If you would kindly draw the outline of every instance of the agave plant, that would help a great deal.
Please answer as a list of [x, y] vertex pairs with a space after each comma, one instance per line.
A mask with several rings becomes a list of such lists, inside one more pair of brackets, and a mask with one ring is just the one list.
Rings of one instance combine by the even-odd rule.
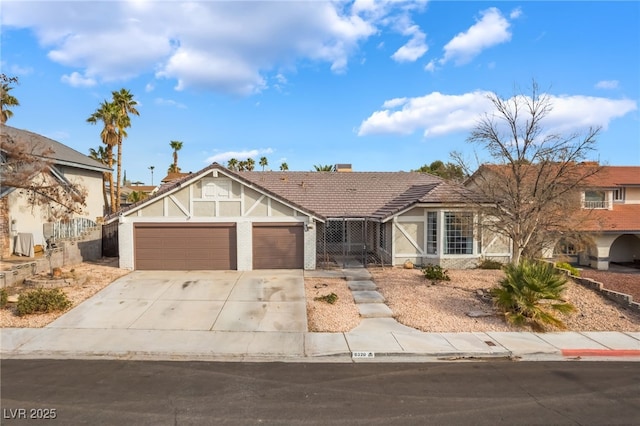
[[564, 322], [554, 316], [552, 312], [568, 313], [575, 310], [574, 306], [561, 298], [567, 282], [567, 277], [557, 271], [551, 264], [524, 259], [517, 265], [511, 264], [504, 267], [505, 277], [492, 292], [494, 304], [502, 310], [508, 322], [518, 326], [529, 325], [534, 331], [544, 331], [547, 325], [551, 325], [560, 328], [566, 328]]

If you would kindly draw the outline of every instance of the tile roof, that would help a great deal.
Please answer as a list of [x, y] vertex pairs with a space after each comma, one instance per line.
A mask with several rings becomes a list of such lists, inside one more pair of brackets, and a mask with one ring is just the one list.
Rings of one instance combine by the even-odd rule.
[[200, 171], [161, 187], [159, 191], [148, 199], [134, 204], [122, 211], [126, 211], [157, 198], [192, 179], [196, 179], [214, 169], [220, 170], [229, 175], [250, 186], [254, 186], [268, 194], [284, 200], [306, 212], [324, 219], [331, 217], [364, 217], [384, 219], [417, 203], [467, 203], [479, 200], [474, 193], [460, 185], [453, 184], [433, 175], [414, 172], [322, 172], [260, 171], [242, 172], [230, 171], [216, 162]]
[[640, 232], [640, 204], [615, 204], [612, 210], [601, 209], [587, 210], [581, 211], [585, 214], [585, 218], [578, 226], [578, 230], [596, 232]]
[[601, 166], [601, 169], [594, 175], [587, 179], [587, 184], [594, 187], [607, 188], [629, 185], [640, 185], [640, 166]]
[[[54, 163], [84, 169], [92, 170], [101, 172], [110, 170], [109, 167], [59, 142], [41, 135], [28, 131], [11, 127], [3, 124], [0, 129], [3, 139], [7, 136], [19, 143], [23, 143], [27, 144], [28, 148], [33, 150], [33, 154], [43, 157], [50, 158]], [[50, 149], [51, 153], [47, 153]]]

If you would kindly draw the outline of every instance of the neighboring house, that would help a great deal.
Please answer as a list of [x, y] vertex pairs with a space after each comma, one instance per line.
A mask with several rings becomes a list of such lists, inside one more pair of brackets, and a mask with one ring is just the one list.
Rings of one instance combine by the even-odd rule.
[[462, 268], [475, 266], [482, 256], [510, 258], [509, 245], [500, 243], [499, 238], [478, 233], [477, 216], [469, 201], [475, 197], [469, 190], [428, 174], [409, 172], [235, 172], [215, 163], [198, 172], [189, 174], [163, 187], [148, 199], [139, 202], [107, 218], [108, 222], [119, 221], [119, 254], [121, 267], [142, 270], [179, 270], [202, 269], [241, 270], [291, 268], [313, 269], [317, 267], [363, 265], [371, 262], [388, 265], [401, 265], [408, 260], [418, 265], [438, 264], [444, 267]]
[[[3, 138], [7, 137], [19, 143], [23, 143], [32, 152], [36, 154], [40, 152], [52, 165], [51, 171], [53, 177], [63, 185], [67, 182], [77, 183], [83, 186], [87, 191], [86, 206], [81, 214], [74, 214], [74, 217], [88, 218], [93, 221], [103, 217], [104, 210], [102, 173], [111, 170], [106, 166], [71, 148], [49, 138], [24, 130], [2, 125], [1, 130]], [[9, 187], [0, 187], [0, 220], [1, 224], [0, 229], [2, 240], [2, 258], [13, 253], [16, 236], [20, 233], [33, 235], [33, 244], [45, 247], [46, 241], [42, 225], [51, 221], [46, 207], [32, 207], [26, 199], [26, 195], [22, 191]]]
[[121, 200], [120, 205], [122, 209], [132, 204], [137, 201], [136, 199], [140, 200], [148, 197], [156, 191], [157, 191], [159, 187], [150, 185], [127, 184], [127, 185], [121, 187]]
[[628, 264], [635, 263], [640, 263], [640, 166], [602, 166], [597, 174], [588, 179], [585, 188], [581, 191], [582, 209], [586, 219], [580, 223], [578, 231], [582, 231], [592, 241], [586, 249], [581, 249], [568, 242], [560, 241], [555, 250], [555, 255], [567, 255], [580, 265], [588, 265], [598, 269], [607, 270], [610, 263]]

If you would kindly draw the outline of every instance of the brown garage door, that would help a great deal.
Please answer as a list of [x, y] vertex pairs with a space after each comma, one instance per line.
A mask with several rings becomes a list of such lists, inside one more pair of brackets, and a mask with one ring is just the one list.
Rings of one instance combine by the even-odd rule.
[[254, 223], [253, 228], [253, 269], [299, 269], [303, 268], [304, 262], [304, 230], [302, 224], [262, 223]]
[[134, 227], [135, 267], [139, 270], [233, 270], [237, 269], [236, 253], [236, 233], [235, 224], [226, 223], [218, 224], [186, 223], [174, 224], [148, 223], [136, 223]]

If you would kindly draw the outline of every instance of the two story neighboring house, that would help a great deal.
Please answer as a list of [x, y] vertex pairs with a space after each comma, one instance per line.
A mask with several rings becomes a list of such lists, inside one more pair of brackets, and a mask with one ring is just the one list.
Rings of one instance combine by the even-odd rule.
[[581, 221], [578, 230], [589, 236], [590, 243], [586, 249], [581, 250], [571, 244], [561, 242], [556, 247], [556, 255], [567, 255], [579, 264], [603, 270], [609, 269], [609, 263], [626, 264], [640, 263], [640, 166], [601, 166], [600, 171], [587, 180], [586, 185], [581, 194], [582, 200], [582, 207], [585, 220]]
[[[74, 218], [84, 218], [93, 221], [104, 216], [103, 183], [103, 172], [111, 171], [108, 167], [69, 147], [42, 135], [4, 125], [0, 125], [2, 140], [2, 167], [9, 167], [4, 160], [9, 160], [10, 152], [4, 144], [17, 143], [28, 152], [47, 161], [50, 165], [49, 170], [51, 177], [63, 187], [69, 183], [77, 183], [86, 190], [86, 205], [82, 212], [74, 213]], [[14, 252], [18, 235], [28, 235], [30, 243], [26, 250], [20, 254], [31, 254], [34, 245], [46, 246], [46, 239], [43, 225], [52, 221], [48, 206], [33, 206], [28, 200], [29, 192], [8, 186], [0, 181], [0, 255], [5, 258]]]

